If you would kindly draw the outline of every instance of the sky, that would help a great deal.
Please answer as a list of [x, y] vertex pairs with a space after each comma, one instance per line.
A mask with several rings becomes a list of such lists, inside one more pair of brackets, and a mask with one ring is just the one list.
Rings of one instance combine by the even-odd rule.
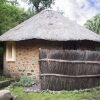
[[[54, 5], [51, 7], [55, 10], [59, 10], [58, 9], [64, 12], [64, 16], [70, 19], [71, 20], [75, 21], [76, 22], [81, 25], [83, 25], [86, 21], [87, 20], [91, 18], [97, 14], [98, 13], [100, 13], [100, 0], [55, 0], [55, 5]], [[23, 7], [26, 9], [30, 6], [26, 6], [28, 5], [24, 3], [20, 0], [18, 0], [22, 8]]]

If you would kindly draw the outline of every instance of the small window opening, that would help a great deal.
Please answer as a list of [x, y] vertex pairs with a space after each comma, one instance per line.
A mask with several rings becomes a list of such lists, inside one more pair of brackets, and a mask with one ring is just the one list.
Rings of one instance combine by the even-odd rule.
[[9, 61], [15, 61], [16, 57], [15, 47], [15, 43], [13, 42], [7, 42], [6, 47], [6, 60]]

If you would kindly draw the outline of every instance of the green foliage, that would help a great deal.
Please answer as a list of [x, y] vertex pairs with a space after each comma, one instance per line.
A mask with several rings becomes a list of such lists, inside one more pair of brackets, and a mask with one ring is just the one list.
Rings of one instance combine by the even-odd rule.
[[7, 1], [5, 0], [0, 0], [0, 3], [5, 3]]
[[100, 34], [100, 14], [97, 14], [97, 15], [93, 17], [93, 18], [89, 20], [85, 23], [85, 27], [94, 32], [98, 34]]
[[6, 0], [6, 2], [12, 5], [17, 5], [18, 3], [18, 1], [16, 0]]
[[15, 6], [4, 3], [0, 3], [0, 36], [2, 34], [8, 30], [16, 26], [17, 25], [30, 17], [30, 14], [27, 13], [23, 11], [23, 10], [16, 7]]
[[35, 8], [36, 12], [37, 13], [44, 9], [49, 8], [51, 8], [51, 5], [54, 4], [54, 0], [29, 0], [30, 3], [32, 3], [34, 8]]
[[14, 79], [8, 76], [0, 76], [0, 81], [8, 80], [12, 80]]
[[31, 83], [32, 82], [30, 78], [29, 77], [24, 75], [25, 76], [22, 76], [19, 82], [22, 86], [29, 86]]

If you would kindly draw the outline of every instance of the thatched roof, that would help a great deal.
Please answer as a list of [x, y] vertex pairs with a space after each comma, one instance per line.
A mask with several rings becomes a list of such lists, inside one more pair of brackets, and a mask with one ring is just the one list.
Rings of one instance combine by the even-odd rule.
[[63, 41], [76, 40], [74, 41], [81, 40], [88, 40], [93, 41], [100, 42], [100, 36], [93, 32], [73, 22], [69, 20], [63, 16], [61, 14], [51, 10], [45, 10], [27, 20], [15, 27], [16, 28], [11, 29], [4, 34], [0, 37], [0, 41], [16, 41], [32, 39], [40, 39], [54, 41]]

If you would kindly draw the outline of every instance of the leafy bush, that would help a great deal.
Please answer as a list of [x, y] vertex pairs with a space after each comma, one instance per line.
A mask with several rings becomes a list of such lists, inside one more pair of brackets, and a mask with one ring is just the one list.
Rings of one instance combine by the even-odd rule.
[[27, 86], [31, 85], [32, 82], [30, 78], [29, 77], [24, 75], [25, 76], [22, 76], [19, 82], [22, 86]]
[[14, 80], [14, 79], [8, 76], [0, 76], [0, 81], [10, 80]]

